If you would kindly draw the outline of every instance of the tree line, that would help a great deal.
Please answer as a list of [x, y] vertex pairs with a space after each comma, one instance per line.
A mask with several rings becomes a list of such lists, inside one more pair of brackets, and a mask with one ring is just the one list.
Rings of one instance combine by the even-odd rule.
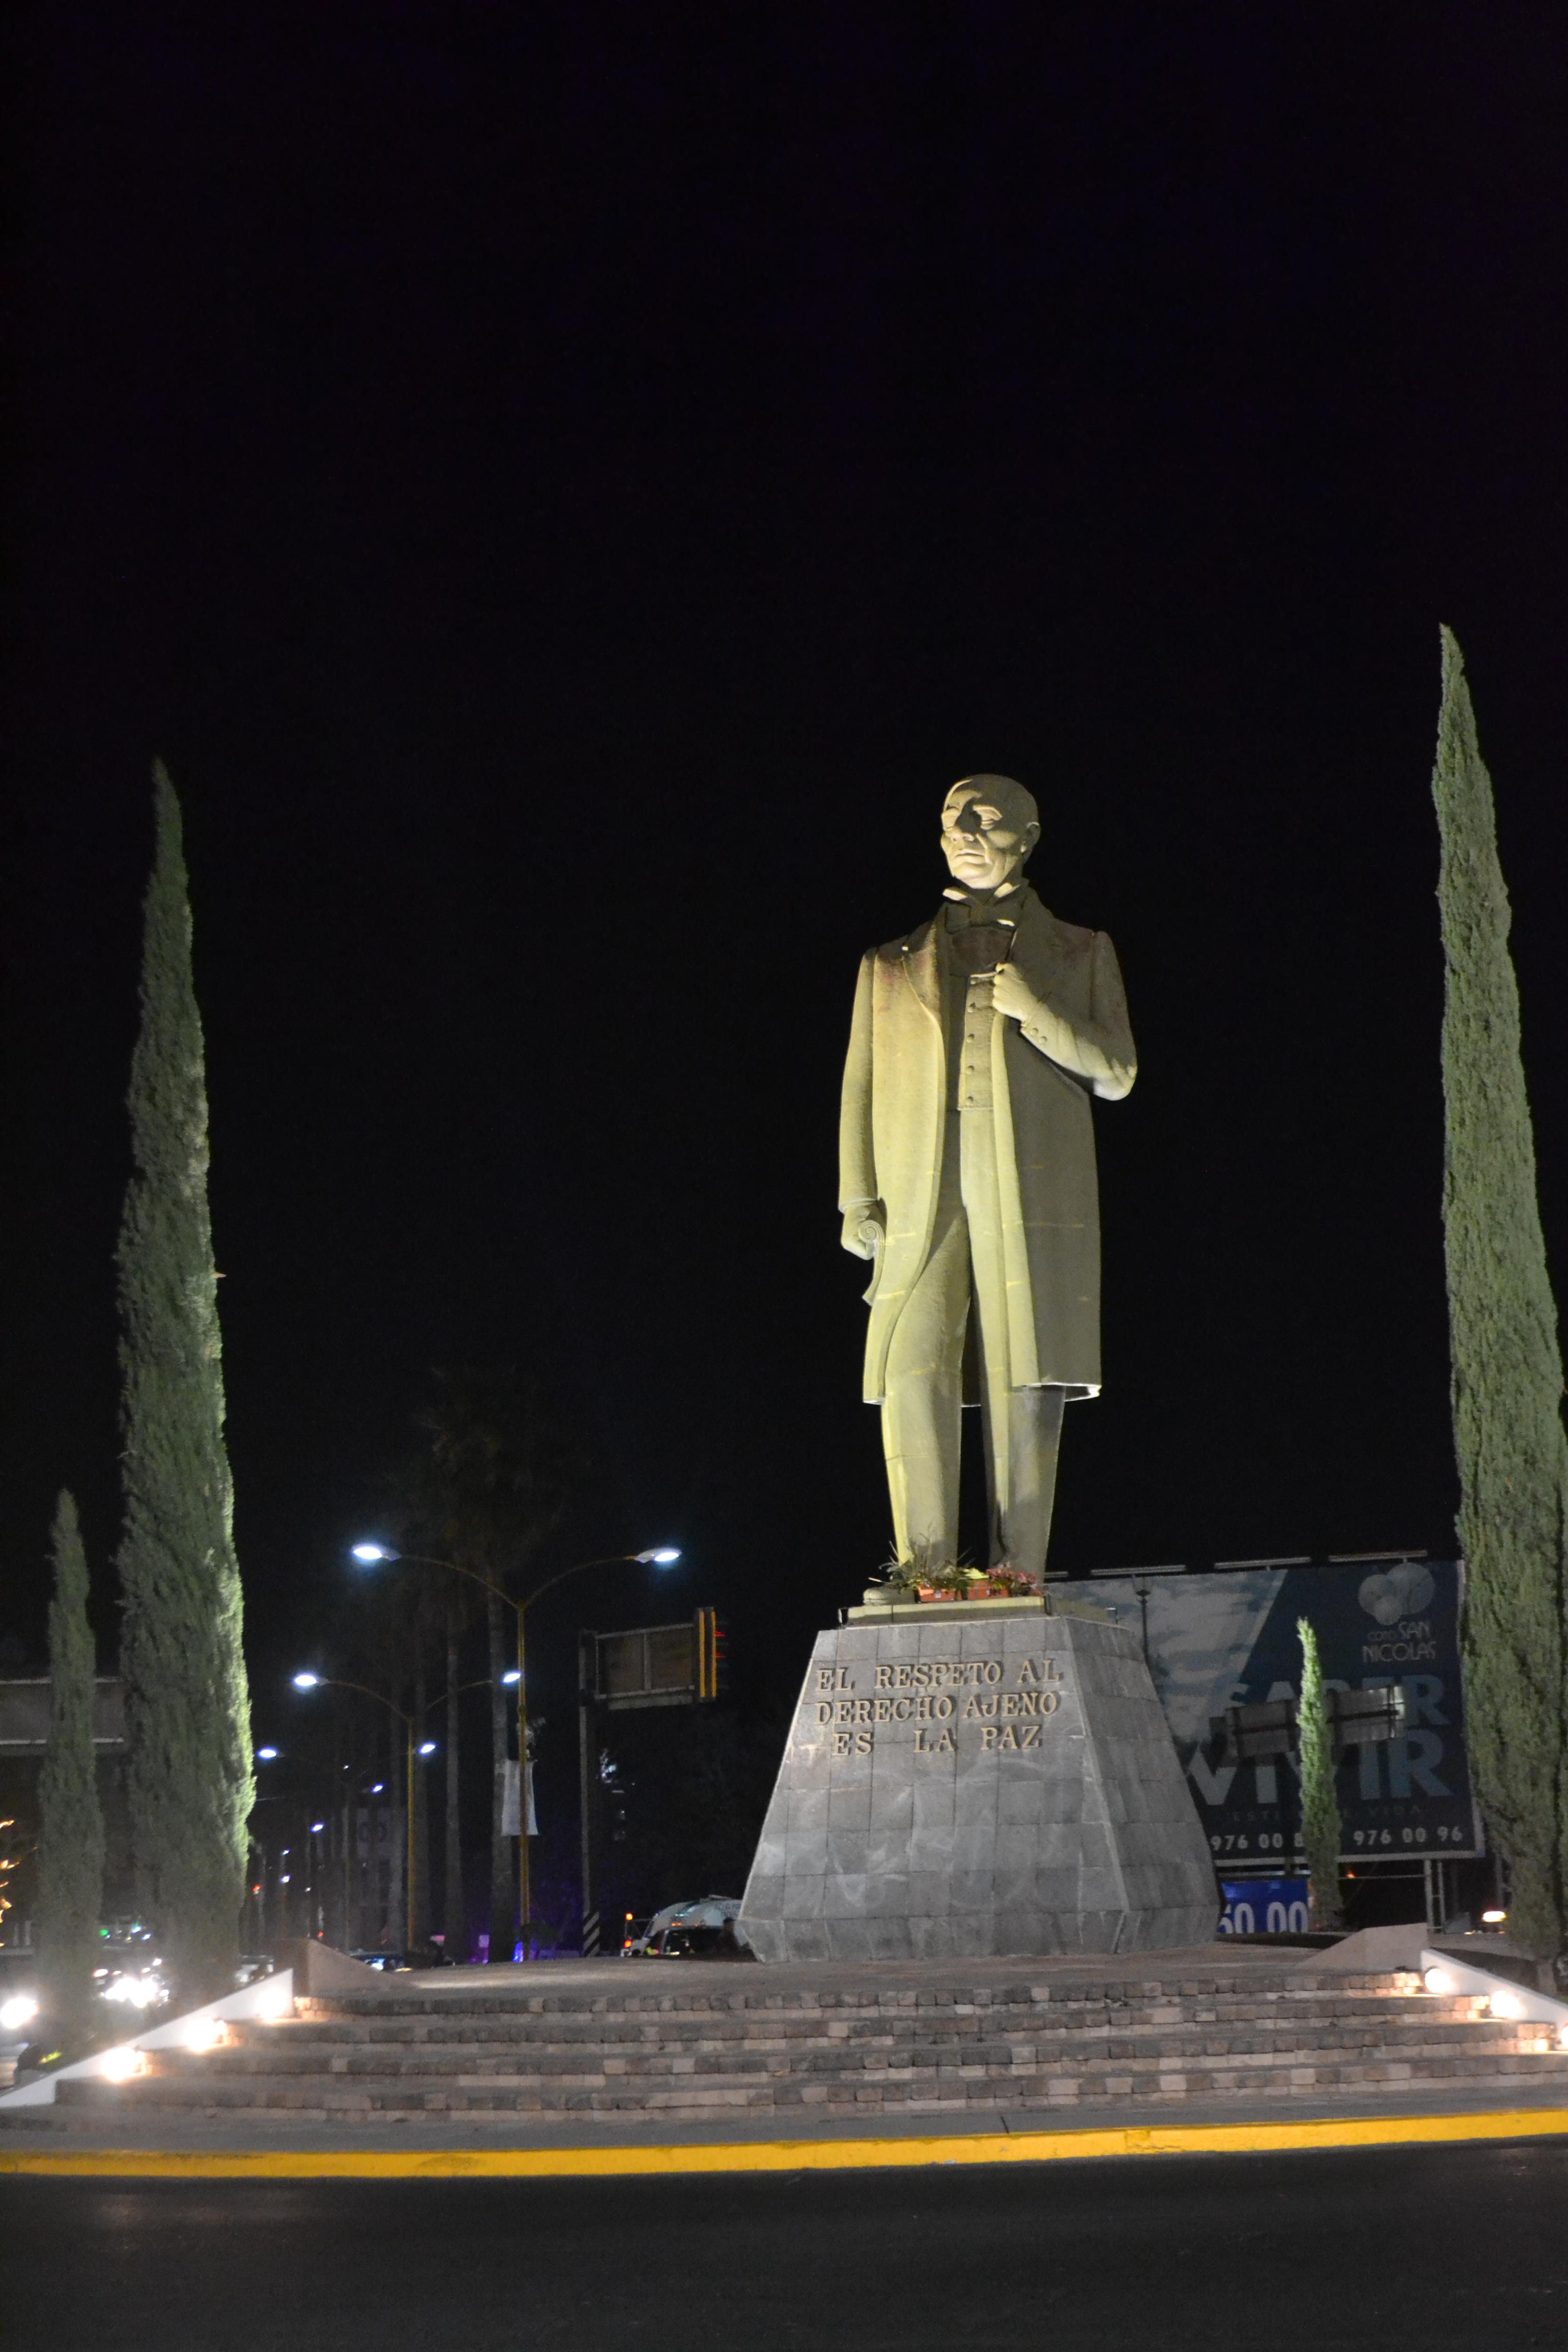
[[[207, 1185], [209, 1152], [205, 1044], [194, 979], [192, 916], [179, 801], [161, 762], [153, 770], [153, 857], [144, 904], [138, 1031], [128, 1092], [132, 1163], [116, 1255], [121, 1335], [122, 1528], [117, 1554], [132, 1868], [137, 1912], [153, 1924], [178, 1999], [196, 2002], [233, 1985], [249, 1891], [256, 1778], [225, 1415], [221, 1340]], [[560, 1523], [584, 1467], [534, 1382], [506, 1369], [441, 1376], [391, 1502], [399, 1535], [456, 1559], [495, 1586], [528, 1570]], [[62, 1490], [53, 1525], [49, 1733], [40, 1785], [36, 1937], [51, 2040], [68, 2047], [90, 2038], [89, 2000], [103, 1895], [104, 1829], [94, 1769], [96, 1649], [89, 1620], [87, 1564], [74, 1496]], [[506, 1625], [500, 1599], [456, 1574], [420, 1580], [394, 1572], [370, 1640], [349, 1663], [421, 1726], [438, 1703], [446, 1709], [446, 1919], [464, 1916], [458, 1797], [460, 1707], [447, 1698], [476, 1612], [484, 1627], [493, 1792], [489, 1903], [492, 1950], [509, 1958], [516, 1925], [515, 1837], [503, 1827], [509, 1720]], [[388, 1922], [405, 1937], [428, 1930], [430, 1890], [416, 1873], [415, 1910]], [[434, 1654], [441, 1654], [447, 1679], [432, 1684]]]

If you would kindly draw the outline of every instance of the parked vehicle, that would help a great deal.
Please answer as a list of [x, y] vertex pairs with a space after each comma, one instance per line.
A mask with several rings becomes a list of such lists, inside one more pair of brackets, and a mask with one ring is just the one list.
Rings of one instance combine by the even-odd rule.
[[654, 1915], [640, 1935], [630, 1936], [623, 1946], [622, 1958], [749, 1959], [754, 1957], [739, 1919], [740, 1899], [710, 1895], [700, 1900], [670, 1905]]

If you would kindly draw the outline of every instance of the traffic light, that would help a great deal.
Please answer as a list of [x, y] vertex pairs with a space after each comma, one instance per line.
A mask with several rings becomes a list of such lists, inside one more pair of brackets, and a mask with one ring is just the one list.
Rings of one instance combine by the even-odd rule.
[[711, 1608], [700, 1608], [695, 1613], [697, 1679], [696, 1696], [700, 1702], [714, 1699], [728, 1688], [727, 1625]]

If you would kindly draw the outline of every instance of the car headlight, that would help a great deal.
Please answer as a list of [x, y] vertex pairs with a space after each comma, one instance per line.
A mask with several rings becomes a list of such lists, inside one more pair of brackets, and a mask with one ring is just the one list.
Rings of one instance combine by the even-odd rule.
[[16, 1995], [0, 2004], [0, 2029], [7, 2032], [18, 2032], [31, 2021], [38, 2013], [38, 2002], [35, 1998], [26, 1995]]
[[150, 1975], [136, 1976], [121, 1975], [105, 1988], [102, 1997], [107, 2000], [124, 2003], [142, 2009], [157, 2004], [165, 1998], [165, 1989], [156, 1978]]

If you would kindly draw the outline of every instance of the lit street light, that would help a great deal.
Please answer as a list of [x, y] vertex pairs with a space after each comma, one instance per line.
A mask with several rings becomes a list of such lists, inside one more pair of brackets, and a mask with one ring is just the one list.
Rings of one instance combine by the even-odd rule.
[[[415, 1760], [416, 1753], [423, 1756], [435, 1752], [436, 1743], [427, 1741], [416, 1748], [414, 1717], [385, 1694], [348, 1679], [323, 1675], [310, 1670], [300, 1670], [290, 1676], [294, 1687], [304, 1694], [326, 1687], [346, 1689], [372, 1698], [393, 1712], [405, 1726], [406, 1788], [405, 1836], [405, 1937], [413, 1935], [416, 1875], [415, 1833], [416, 1814], [415, 1801]], [[382, 1793], [384, 1783], [374, 1784], [371, 1793]]]
[[[352, 1556], [363, 1564], [395, 1563], [403, 1559], [455, 1569], [461, 1573], [475, 1573], [457, 1567], [455, 1563], [427, 1559], [426, 1556], [403, 1554], [395, 1549], [376, 1541], [364, 1541], [352, 1546]], [[634, 1555], [614, 1556], [616, 1559], [624, 1559], [641, 1564], [649, 1564], [662, 1567], [675, 1564], [682, 1557], [679, 1549], [668, 1546], [646, 1549]], [[595, 1561], [580, 1564], [584, 1567], [613, 1564], [609, 1561]]]
[[351, 1557], [365, 1567], [401, 1562], [435, 1568], [467, 1577], [514, 1612], [517, 1633], [517, 1664], [500, 1679], [516, 1686], [519, 1784], [519, 1923], [526, 1958], [528, 1943], [525, 1927], [530, 1916], [530, 1866], [528, 1821], [528, 1735], [525, 1641], [525, 1613], [540, 1598], [571, 1577], [609, 1565], [641, 1564], [665, 1570], [680, 1561], [680, 1549], [668, 1545], [648, 1548], [635, 1554], [607, 1556], [576, 1563], [551, 1577], [518, 1601], [498, 1581], [466, 1565], [433, 1556], [403, 1553], [389, 1544], [368, 1538], [351, 1546]]
[[263, 1746], [254, 1750], [258, 1760], [268, 1762], [278, 1759], [279, 1752], [275, 1746]]

